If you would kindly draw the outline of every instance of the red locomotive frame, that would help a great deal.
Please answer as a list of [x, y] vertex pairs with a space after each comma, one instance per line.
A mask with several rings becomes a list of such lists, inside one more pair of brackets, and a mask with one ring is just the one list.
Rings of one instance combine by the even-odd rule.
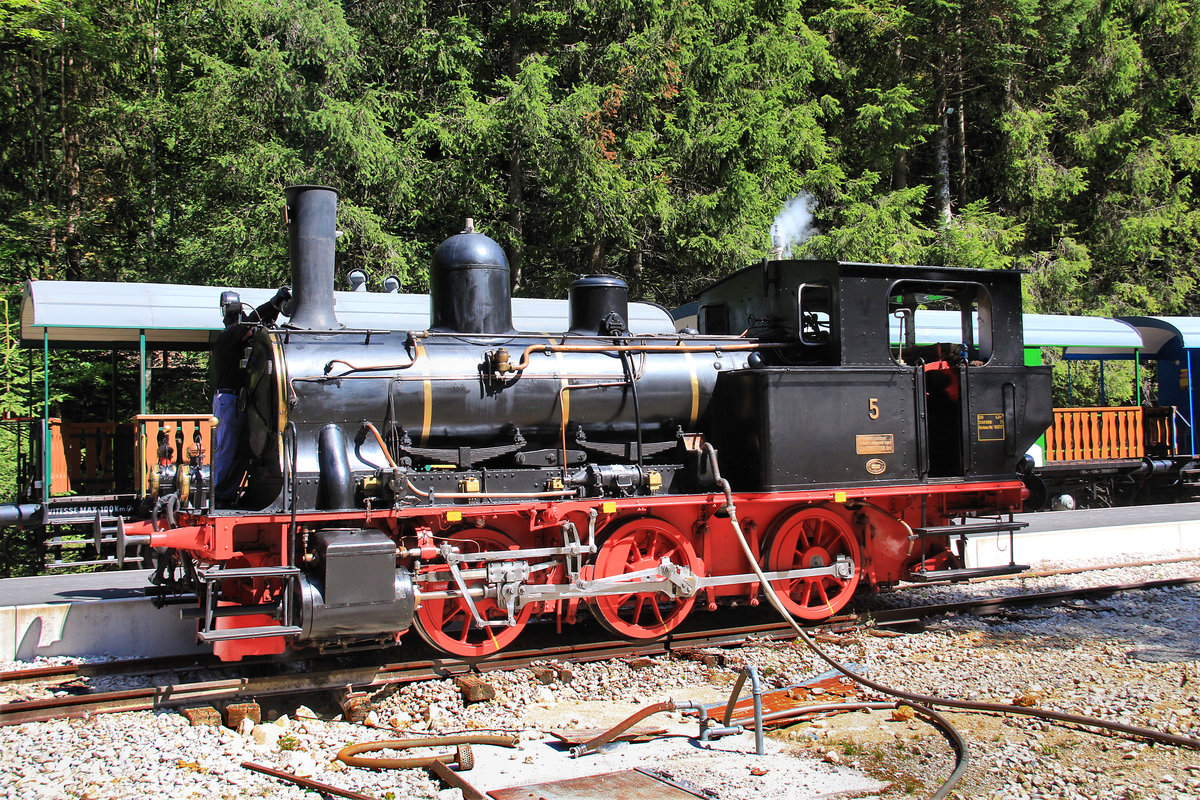
[[[589, 512], [595, 511], [598, 545], [594, 563], [584, 565], [578, 577], [581, 582], [655, 568], [664, 556], [701, 579], [742, 575], [742, 581], [701, 587], [692, 594], [664, 600], [653, 591], [529, 602], [520, 608], [516, 622], [494, 631], [469, 625], [471, 612], [462, 599], [428, 599], [429, 592], [420, 589], [415, 624], [419, 634], [437, 648], [465, 657], [484, 657], [510, 644], [534, 615], [553, 620], [558, 630], [576, 621], [581, 599], [611, 632], [633, 639], [657, 638], [677, 626], [699, 604], [712, 612], [724, 601], [758, 605], [760, 589], [734, 538], [728, 519], [720, 516], [725, 496], [716, 494], [418, 508], [350, 515], [314, 514], [180, 517], [180, 527], [156, 530], [150, 522], [129, 526], [130, 535], [148, 534], [150, 545], [180, 550], [228, 570], [299, 566], [287, 563], [292, 530], [310, 528], [376, 528], [399, 542], [400, 562], [419, 576], [437, 557], [436, 541], [477, 544], [481, 550], [529, 550], [562, 546], [563, 521], [573, 521], [578, 531], [588, 530]], [[772, 582], [792, 613], [813, 622], [839, 613], [862, 583], [877, 590], [918, 574], [963, 566], [946, 535], [923, 537], [913, 531], [946, 524], [982, 508], [1008, 513], [1019, 510], [1025, 489], [1021, 481], [734, 494], [743, 530], [766, 571], [829, 566], [841, 555], [854, 564], [852, 576], [799, 577]], [[269, 635], [265, 628], [289, 629], [276, 613], [216, 617], [214, 651], [225, 660], [284, 652], [288, 635]], [[276, 608], [289, 589], [287, 577], [243, 578], [224, 588], [222, 603]], [[477, 606], [485, 618], [502, 619], [505, 611], [487, 596]], [[542, 584], [567, 585], [561, 565], [547, 572]], [[423, 583], [434, 592], [447, 589], [449, 582]], [[258, 631], [252, 638], [234, 638], [238, 629]]]

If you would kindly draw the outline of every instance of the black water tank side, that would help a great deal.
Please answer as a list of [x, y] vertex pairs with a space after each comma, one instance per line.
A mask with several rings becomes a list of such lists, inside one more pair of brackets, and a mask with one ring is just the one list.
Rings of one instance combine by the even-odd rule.
[[334, 278], [336, 254], [336, 217], [338, 193], [333, 188], [321, 186], [292, 186], [285, 189], [289, 246], [292, 269], [293, 302], [289, 322], [290, 327], [318, 330], [334, 330], [342, 327], [334, 312]]
[[573, 282], [569, 288], [569, 332], [580, 334], [606, 335], [628, 331], [628, 286], [622, 279], [610, 275], [594, 274], [585, 276]]
[[489, 334], [513, 333], [508, 261], [501, 246], [490, 238], [469, 230], [446, 239], [434, 252], [430, 284], [432, 329], [462, 333]]

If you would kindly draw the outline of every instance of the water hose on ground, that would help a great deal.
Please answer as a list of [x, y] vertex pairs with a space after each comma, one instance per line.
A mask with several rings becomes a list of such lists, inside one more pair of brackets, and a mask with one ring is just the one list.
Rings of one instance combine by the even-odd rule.
[[571, 757], [576, 758], [614, 740], [621, 734], [642, 720], [657, 713], [674, 711], [678, 709], [674, 700], [666, 701], [643, 707], [605, 732], [582, 744], [571, 747], [569, 751]]
[[[430, 771], [448, 785], [461, 791], [465, 800], [488, 800], [485, 796], [459, 776], [449, 765], [456, 762], [462, 771], [473, 769], [474, 759], [471, 744], [517, 747], [519, 743], [518, 737], [489, 735], [451, 735], [365, 742], [349, 745], [339, 751], [337, 758], [348, 765], [368, 769], [403, 769], [420, 768]], [[382, 750], [400, 750], [418, 747], [452, 746], [456, 746], [455, 754], [402, 758], [362, 758], [358, 753]]]
[[[824, 652], [785, 608], [755, 558], [738, 521], [730, 483], [720, 475], [716, 452], [710, 443], [705, 443], [702, 448], [708, 456], [714, 479], [725, 494], [725, 508], [738, 542], [751, 568], [759, 579], [764, 592], [774, 608], [813, 652], [836, 670], [860, 685], [880, 693], [905, 700], [915, 709], [919, 706], [940, 706], [979, 712], [1021, 715], [1123, 733], [1157, 742], [1200, 750], [1200, 739], [1084, 716], [1031, 707], [961, 700], [909, 692], [881, 684], [855, 672]], [[961, 764], [951, 776], [955, 783], [947, 781], [935, 795], [934, 799], [945, 797], [957, 782], [966, 766], [966, 752], [964, 748], [960, 757]]]
[[[342, 748], [337, 755], [338, 759], [350, 766], [369, 769], [400, 769], [428, 767], [431, 761], [446, 763], [454, 761], [464, 769], [470, 769], [473, 761], [469, 748], [472, 744], [515, 747], [520, 743], [516, 737], [485, 735], [458, 735], [454, 736], [438, 736], [392, 740], [386, 740], [356, 743]], [[453, 755], [410, 757], [406, 758], [366, 758], [358, 756], [359, 753], [383, 750], [403, 750], [415, 747], [459, 746], [458, 752]]]

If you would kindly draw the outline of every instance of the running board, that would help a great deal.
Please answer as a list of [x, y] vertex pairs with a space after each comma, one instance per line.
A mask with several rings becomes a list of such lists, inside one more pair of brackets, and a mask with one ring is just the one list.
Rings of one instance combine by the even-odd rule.
[[51, 562], [46, 565], [46, 569], [63, 569], [75, 567], [104, 566], [119, 566], [132, 563], [141, 565], [142, 561], [142, 557], [127, 558], [120, 562], [113, 557], [103, 559], [86, 561], [72, 561], [56, 560]]
[[294, 635], [302, 633], [302, 628], [296, 626], [270, 625], [266, 626], [249, 627], [207, 631], [198, 631], [198, 637], [201, 642], [209, 643], [218, 641], [259, 638]]
[[965, 537], [1004, 532], [1011, 533], [1029, 526], [1029, 522], [1011, 520], [1007, 521], [1002, 520], [984, 523], [918, 527], [913, 529], [913, 534], [909, 538], [914, 539], [943, 536], [952, 537]]
[[1028, 565], [1009, 564], [1009, 565], [938, 570], [923, 572], [911, 572], [906, 579], [911, 582], [923, 583], [947, 581], [954, 582], [966, 581], [977, 578], [1019, 574], [1028, 570]]

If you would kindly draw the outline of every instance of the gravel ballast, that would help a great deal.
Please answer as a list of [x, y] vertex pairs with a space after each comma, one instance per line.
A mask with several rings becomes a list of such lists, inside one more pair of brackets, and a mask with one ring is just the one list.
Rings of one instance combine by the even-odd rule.
[[[740, 665], [753, 662], [772, 687], [804, 681], [828, 668], [800, 643], [751, 643], [725, 652], [724, 669], [684, 660], [614, 661], [570, 666], [570, 675], [545, 686], [527, 669], [482, 677], [497, 690], [495, 700], [464, 706], [452, 680], [406, 685], [378, 701], [366, 725], [310, 718], [294, 709], [278, 724], [235, 730], [190, 725], [181, 714], [140, 712], [0, 728], [0, 798], [309, 798], [302, 789], [241, 768], [247, 759], [381, 798], [443, 798], [456, 796], [421, 771], [375, 772], [344, 767], [334, 757], [342, 745], [426, 732], [505, 730], [521, 735], [521, 749], [476, 748], [476, 769], [462, 776], [483, 790], [643, 765], [722, 798], [926, 797], [954, 767], [951, 750], [938, 732], [918, 720], [894, 719], [890, 712], [853, 712], [795, 726], [771, 735], [766, 759], [754, 757], [752, 737], [723, 739], [710, 751], [695, 746], [696, 723], [677, 714], [649, 718], [678, 736], [646, 744], [626, 744], [573, 761], [542, 736], [542, 730], [607, 727], [644, 705], [670, 697], [715, 702], [724, 699]], [[1101, 600], [983, 617], [959, 615], [930, 620], [923, 631], [886, 638], [860, 628], [824, 645], [833, 656], [866, 669], [875, 680], [912, 691], [994, 702], [1019, 702], [1200, 737], [1200, 587], [1187, 587], [1126, 593]], [[971, 765], [957, 795], [964, 798], [1171, 798], [1200, 796], [1200, 753], [1021, 718], [946, 712], [970, 743]], [[943, 601], [1037, 586], [1042, 589], [1151, 580], [1200, 574], [1195, 562], [1044, 578], [890, 592], [871, 601], [881, 607]], [[21, 697], [48, 690], [23, 686]]]

